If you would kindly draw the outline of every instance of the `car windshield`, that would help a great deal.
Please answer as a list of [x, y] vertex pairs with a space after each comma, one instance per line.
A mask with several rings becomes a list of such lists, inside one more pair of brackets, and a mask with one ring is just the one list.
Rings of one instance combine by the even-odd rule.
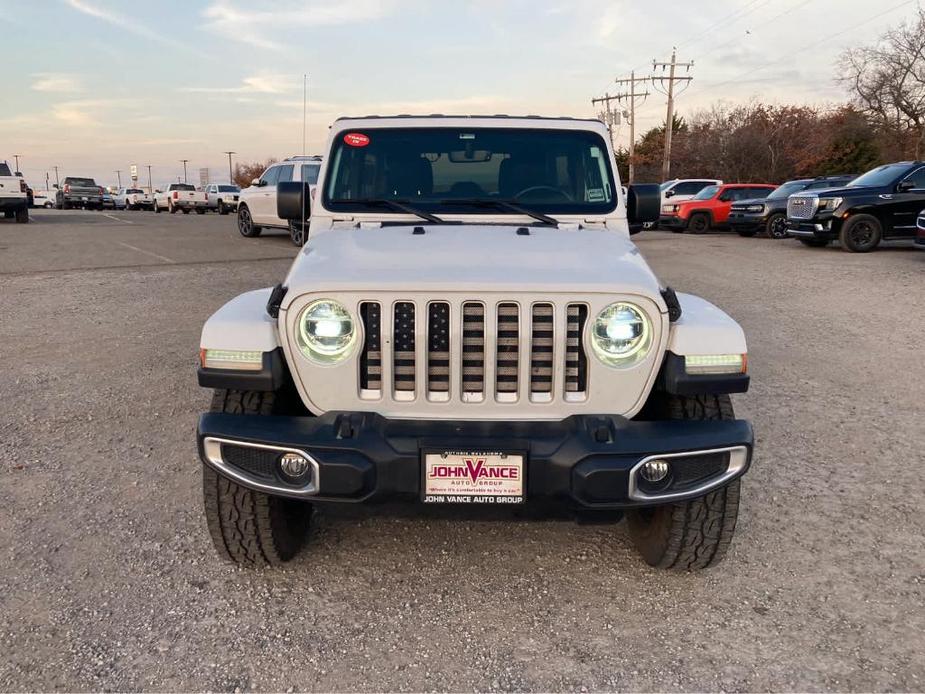
[[706, 200], [710, 199], [715, 196], [719, 189], [719, 186], [713, 185], [704, 188], [698, 193], [693, 197], [693, 200]]
[[195, 191], [194, 185], [190, 184], [172, 184], [170, 187], [171, 190], [186, 191]]
[[235, 185], [218, 185], [218, 192], [230, 192], [228, 193], [240, 192], [240, 188]]
[[776, 199], [789, 197], [789, 196], [806, 188], [809, 182], [801, 181], [794, 181], [782, 184], [771, 192], [767, 197], [769, 199]]
[[68, 178], [67, 181], [70, 185], [78, 186], [95, 187], [96, 185], [94, 180], [90, 178]]
[[126, 194], [143, 194], [143, 191], [139, 189], [128, 189], [127, 191], [126, 189]]
[[667, 181], [663, 183], [659, 186], [661, 192], [664, 192], [676, 182], [675, 180], [670, 180], [672, 181]]
[[382, 211], [382, 200], [399, 200], [419, 210], [436, 213], [499, 214], [520, 214], [502, 201], [539, 213], [589, 214], [610, 212], [616, 206], [615, 187], [606, 144], [600, 135], [590, 131], [528, 128], [433, 128], [397, 128], [347, 131], [335, 138], [325, 185], [324, 204], [331, 210]]
[[876, 187], [889, 185], [897, 178], [906, 172], [910, 168], [908, 164], [891, 164], [878, 167], [858, 177], [847, 184], [850, 187]]

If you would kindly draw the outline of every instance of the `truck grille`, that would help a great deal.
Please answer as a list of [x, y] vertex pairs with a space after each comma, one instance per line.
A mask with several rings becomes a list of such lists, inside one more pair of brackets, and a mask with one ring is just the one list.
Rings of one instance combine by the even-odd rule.
[[[359, 385], [365, 397], [385, 397], [400, 401], [410, 400], [420, 395], [437, 402], [455, 400], [474, 403], [489, 399], [502, 403], [523, 400], [540, 403], [561, 399], [580, 400], [587, 391], [587, 358], [583, 341], [583, 332], [588, 313], [587, 305], [574, 303], [559, 305], [546, 301], [525, 305], [509, 301], [495, 303], [434, 301], [428, 302], [396, 301], [390, 306], [368, 301], [361, 303], [359, 313], [363, 324], [365, 337], [359, 361]], [[384, 357], [391, 369], [382, 369]]]
[[818, 207], [818, 197], [814, 196], [803, 196], [795, 195], [788, 198], [787, 207], [787, 216], [791, 219], [801, 220], [812, 219], [816, 214]]

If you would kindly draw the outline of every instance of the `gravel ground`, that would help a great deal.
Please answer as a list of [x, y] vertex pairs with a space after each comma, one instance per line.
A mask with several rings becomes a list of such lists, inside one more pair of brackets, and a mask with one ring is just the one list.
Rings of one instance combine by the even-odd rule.
[[925, 363], [921, 348], [925, 324], [925, 254], [900, 246], [865, 255], [720, 234], [699, 237], [648, 232], [637, 237], [641, 250], [668, 283], [717, 302], [743, 324], [749, 338], [752, 390], [734, 399], [738, 414], [754, 421], [758, 439], [756, 460], [744, 483], [739, 529], [725, 563], [694, 575], [651, 570], [636, 557], [623, 526], [577, 525], [554, 517], [511, 521], [456, 514], [377, 513], [355, 508], [321, 514], [305, 554], [284, 570], [244, 571], [217, 561], [204, 525], [194, 430], [210, 395], [196, 386], [194, 370], [200, 327], [210, 313], [239, 292], [279, 281], [295, 252], [284, 237], [242, 239], [229, 217], [39, 211], [28, 227], [0, 223], [0, 399], [0, 689], [135, 690], [766, 690], [922, 690], [925, 686], [925, 493], [921, 473], [925, 457]]

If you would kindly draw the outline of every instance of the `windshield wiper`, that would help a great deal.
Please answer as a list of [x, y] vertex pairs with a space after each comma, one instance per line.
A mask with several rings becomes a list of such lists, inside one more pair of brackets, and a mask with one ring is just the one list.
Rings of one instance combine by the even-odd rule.
[[436, 224], [447, 224], [446, 220], [427, 212], [418, 209], [409, 204], [407, 200], [399, 200], [383, 198], [376, 198], [374, 199], [333, 199], [329, 202], [340, 204], [362, 204], [370, 206], [376, 206], [385, 207], [417, 216], [429, 222]]
[[505, 210], [530, 217], [547, 225], [554, 226], [558, 226], [559, 221], [554, 218], [539, 212], [531, 210], [511, 201], [502, 199], [480, 198], [465, 198], [461, 199], [449, 199], [441, 200], [440, 203], [449, 205], [454, 204], [458, 204], [469, 205], [475, 207], [485, 207]]

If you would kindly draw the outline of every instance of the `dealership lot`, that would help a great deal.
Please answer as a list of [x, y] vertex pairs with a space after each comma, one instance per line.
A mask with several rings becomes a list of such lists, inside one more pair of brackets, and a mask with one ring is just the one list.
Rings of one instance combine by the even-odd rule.
[[258, 689], [376, 690], [481, 689], [922, 689], [925, 684], [925, 518], [922, 336], [925, 330], [925, 254], [897, 244], [866, 255], [725, 234], [693, 236], [648, 231], [636, 237], [642, 252], [667, 284], [715, 301], [741, 323], [749, 337], [752, 389], [734, 400], [738, 413], [755, 424], [758, 455], [744, 485], [740, 527], [725, 563], [699, 575], [650, 570], [633, 552], [623, 526], [583, 525], [548, 517], [479, 519], [462, 511], [352, 508], [321, 513], [305, 553], [286, 569], [253, 573], [217, 561], [202, 518], [194, 424], [210, 398], [196, 385], [195, 366], [201, 324], [221, 304], [245, 290], [280, 282], [296, 251], [284, 233], [249, 240], [238, 236], [232, 217], [35, 210], [31, 225], [0, 224], [1, 416], [0, 421], [0, 689]]

